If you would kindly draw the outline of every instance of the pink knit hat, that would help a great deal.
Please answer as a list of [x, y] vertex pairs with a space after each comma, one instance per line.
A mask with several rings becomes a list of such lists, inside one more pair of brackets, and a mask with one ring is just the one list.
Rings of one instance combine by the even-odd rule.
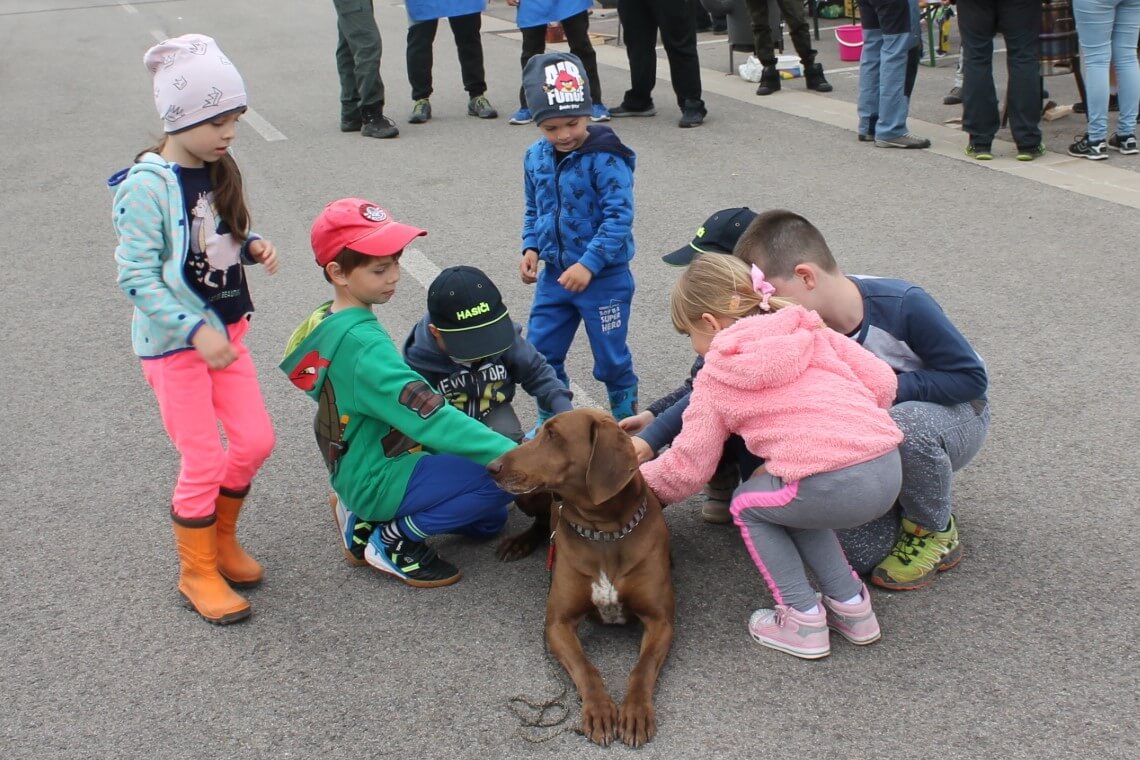
[[144, 63], [153, 76], [155, 104], [166, 133], [179, 132], [226, 113], [245, 107], [247, 102], [245, 88], [240, 75], [212, 37], [196, 34], [188, 34], [168, 39], [149, 49], [144, 56]]

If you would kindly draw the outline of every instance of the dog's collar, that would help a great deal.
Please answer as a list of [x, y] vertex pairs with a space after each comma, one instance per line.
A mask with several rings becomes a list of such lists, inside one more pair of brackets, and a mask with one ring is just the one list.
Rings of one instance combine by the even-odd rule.
[[606, 532], [586, 529], [567, 519], [567, 523], [580, 537], [591, 541], [612, 542], [620, 540], [632, 532], [643, 519], [647, 512], [647, 499], [643, 496], [639, 507], [631, 519], [621, 530]]

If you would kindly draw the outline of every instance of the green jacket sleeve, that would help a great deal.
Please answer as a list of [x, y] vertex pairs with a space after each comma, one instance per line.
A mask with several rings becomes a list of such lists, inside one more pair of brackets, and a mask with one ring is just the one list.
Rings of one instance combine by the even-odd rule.
[[455, 408], [420, 376], [409, 368], [389, 338], [376, 342], [362, 350], [358, 357], [353, 380], [353, 393], [357, 409], [363, 414], [383, 421], [433, 451], [461, 456], [484, 465], [513, 448], [516, 444]]

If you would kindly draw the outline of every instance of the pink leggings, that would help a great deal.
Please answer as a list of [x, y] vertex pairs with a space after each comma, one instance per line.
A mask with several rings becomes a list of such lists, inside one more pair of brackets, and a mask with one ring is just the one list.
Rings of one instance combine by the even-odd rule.
[[[275, 442], [272, 426], [261, 395], [253, 362], [242, 339], [248, 330], [249, 321], [242, 320], [228, 327], [229, 339], [239, 354], [237, 360], [222, 370], [211, 370], [195, 349], [187, 350], [142, 362], [144, 376], [156, 394], [165, 430], [182, 457], [180, 474], [172, 496], [172, 510], [179, 517], [193, 520], [213, 515], [220, 487], [237, 491], [245, 489], [271, 452]], [[224, 447], [217, 424], [220, 420], [228, 445]]]

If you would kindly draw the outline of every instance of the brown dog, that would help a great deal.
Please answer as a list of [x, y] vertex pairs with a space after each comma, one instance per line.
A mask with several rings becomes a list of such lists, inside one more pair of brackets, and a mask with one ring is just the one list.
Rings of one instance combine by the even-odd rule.
[[[582, 701], [581, 731], [591, 740], [605, 747], [615, 736], [634, 748], [650, 740], [656, 731], [653, 691], [673, 638], [674, 598], [670, 572], [669, 539], [660, 504], [639, 474], [635, 452], [629, 438], [609, 415], [588, 408], [560, 414], [546, 422], [533, 441], [523, 444], [488, 465], [489, 472], [504, 490], [516, 494], [552, 491], [561, 499], [554, 525], [556, 553], [547, 605], [545, 630], [548, 647], [570, 675]], [[592, 612], [604, 623], [625, 623], [632, 614], [644, 624], [639, 660], [630, 674], [626, 695], [620, 709], [614, 704], [597, 669], [588, 661], [577, 634], [578, 625]]]

